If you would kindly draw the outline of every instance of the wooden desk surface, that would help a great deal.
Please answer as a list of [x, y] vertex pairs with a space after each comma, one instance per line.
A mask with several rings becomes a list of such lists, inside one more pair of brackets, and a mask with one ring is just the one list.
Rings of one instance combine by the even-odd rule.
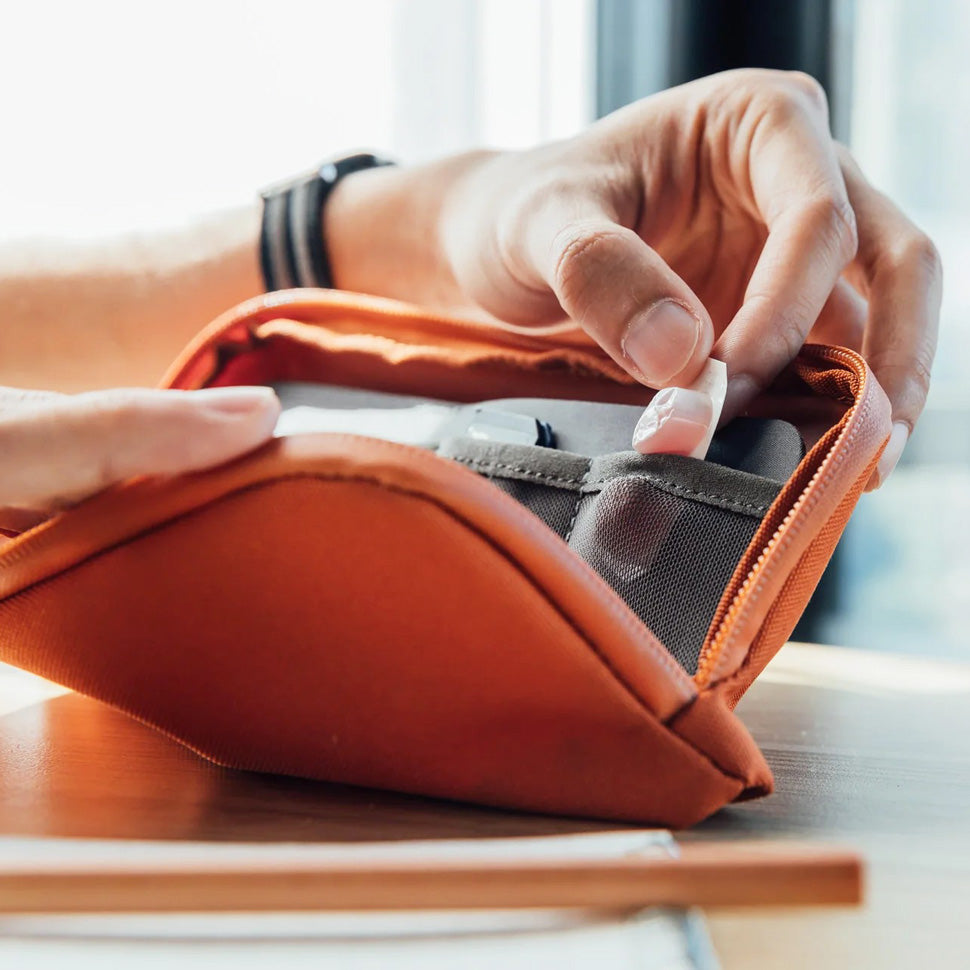
[[[709, 924], [725, 968], [912, 967], [928, 960], [935, 969], [970, 965], [970, 667], [849, 650], [792, 644], [784, 649], [738, 708], [776, 773], [777, 791], [771, 798], [731, 807], [682, 837], [686, 839], [799, 838], [859, 847], [869, 862], [869, 900], [864, 910], [711, 916]], [[218, 769], [160, 735], [104, 706], [0, 665], [0, 836], [217, 841], [341, 842], [526, 835], [596, 831], [612, 828], [600, 823], [522, 815], [282, 778], [270, 778]]]

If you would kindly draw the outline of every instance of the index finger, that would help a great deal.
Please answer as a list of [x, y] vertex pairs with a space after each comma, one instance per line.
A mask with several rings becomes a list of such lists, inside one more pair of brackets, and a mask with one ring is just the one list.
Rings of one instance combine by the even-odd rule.
[[798, 84], [790, 91], [781, 93], [758, 120], [749, 145], [748, 169], [753, 203], [769, 233], [744, 295], [743, 303], [715, 346], [714, 355], [726, 361], [731, 377], [725, 405], [725, 416], [734, 416], [788, 364], [800, 350], [846, 265], [854, 258], [857, 242], [855, 218], [828, 128], [824, 104]]
[[269, 440], [279, 413], [279, 402], [270, 388], [232, 386], [191, 391], [130, 388], [70, 395], [33, 393], [0, 388], [0, 456], [0, 506], [32, 510], [59, 508], [76, 502], [112, 484], [134, 476], [179, 474], [208, 468], [237, 457]]

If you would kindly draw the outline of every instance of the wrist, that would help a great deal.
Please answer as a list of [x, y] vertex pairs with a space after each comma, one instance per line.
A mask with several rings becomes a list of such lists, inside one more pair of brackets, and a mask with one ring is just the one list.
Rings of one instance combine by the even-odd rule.
[[464, 177], [494, 153], [479, 151], [412, 168], [385, 167], [358, 172], [343, 178], [328, 198], [323, 211], [323, 231], [335, 287], [414, 302], [439, 309], [467, 310], [467, 300], [463, 297], [442, 244], [442, 216], [452, 192]]

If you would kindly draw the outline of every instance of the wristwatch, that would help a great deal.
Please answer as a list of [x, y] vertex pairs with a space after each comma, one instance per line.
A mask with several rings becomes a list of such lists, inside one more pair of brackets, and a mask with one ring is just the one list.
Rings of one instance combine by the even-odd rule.
[[323, 209], [330, 194], [342, 178], [361, 170], [395, 164], [390, 160], [371, 153], [359, 153], [323, 163], [312, 172], [270, 187], [261, 192], [263, 206], [260, 239], [260, 263], [266, 292], [295, 287], [316, 287], [331, 288], [333, 284], [331, 268], [323, 233]]

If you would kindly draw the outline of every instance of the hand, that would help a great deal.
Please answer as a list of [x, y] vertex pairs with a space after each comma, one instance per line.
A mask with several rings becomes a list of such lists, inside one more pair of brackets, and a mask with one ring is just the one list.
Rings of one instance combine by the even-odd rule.
[[[351, 277], [340, 285], [456, 308], [476, 308], [520, 326], [546, 324], [570, 316], [631, 374], [653, 388], [690, 385], [711, 353], [727, 362], [730, 380], [725, 415], [738, 415], [810, 339], [861, 349], [891, 400], [895, 428], [876, 477], [880, 482], [894, 466], [925, 402], [936, 340], [941, 288], [940, 261], [932, 244], [891, 202], [868, 184], [850, 156], [829, 134], [825, 97], [819, 85], [806, 75], [744, 69], [714, 76], [658, 94], [616, 112], [572, 139], [519, 153], [479, 153], [406, 175], [385, 174], [385, 204], [398, 177], [415, 203], [410, 214], [394, 213], [387, 220], [417, 227], [407, 245], [387, 249], [381, 270], [369, 273], [363, 247], [349, 250], [340, 267]], [[357, 190], [349, 178], [345, 205], [367, 187], [363, 174]], [[386, 238], [400, 230], [384, 224]]]
[[101, 391], [72, 395], [0, 388], [0, 529], [19, 533], [54, 512], [116, 482], [137, 475], [169, 475], [197, 470], [219, 464], [253, 449], [272, 436], [280, 405], [270, 388], [234, 387], [187, 392], [134, 389]]
[[881, 479], [892, 469], [925, 402], [936, 341], [941, 285], [940, 260], [931, 242], [885, 197], [870, 187], [847, 151], [830, 138], [824, 92], [805, 75], [746, 70], [711, 77], [656, 95], [613, 114], [571, 141], [520, 154], [498, 155], [467, 175], [446, 212], [445, 248], [460, 287], [496, 317], [522, 324], [548, 322], [566, 311], [620, 364], [651, 387], [690, 384], [711, 352], [727, 363], [730, 377], [726, 414], [736, 414], [777, 375], [809, 338], [862, 350], [891, 400], [894, 434], [880, 467]]

